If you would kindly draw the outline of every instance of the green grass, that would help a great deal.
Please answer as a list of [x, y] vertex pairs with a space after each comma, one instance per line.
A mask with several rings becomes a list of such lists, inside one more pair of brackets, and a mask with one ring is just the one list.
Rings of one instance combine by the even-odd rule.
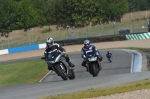
[[61, 94], [53, 96], [49, 96], [44, 98], [38, 98], [41, 99], [75, 99], [90, 98], [102, 96], [105, 96], [114, 94], [127, 92], [139, 90], [145, 89], [149, 89], [150, 87], [150, 79], [146, 79], [141, 81], [129, 83], [128, 84], [124, 84], [116, 86], [103, 88], [91, 89], [86, 90], [72, 93], [68, 94]]
[[37, 82], [48, 72], [47, 70], [47, 66], [45, 62], [46, 61], [39, 60], [38, 61], [34, 61], [22, 62], [18, 63], [6, 64], [0, 66], [0, 86], [5, 86], [9, 85], [22, 84], [33, 83]]

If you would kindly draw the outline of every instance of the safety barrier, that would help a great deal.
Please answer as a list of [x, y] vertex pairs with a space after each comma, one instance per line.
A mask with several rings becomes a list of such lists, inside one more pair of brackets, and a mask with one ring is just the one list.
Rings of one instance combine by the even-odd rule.
[[[86, 38], [87, 39], [91, 40], [91, 42], [95, 42], [93, 43], [98, 42], [113, 41], [129, 40], [134, 40], [149, 39], [150, 37], [150, 32], [148, 32], [146, 33], [131, 34], [125, 35], [114, 35], [104, 36], [96, 37]], [[27, 51], [34, 50], [42, 49], [46, 47], [46, 44], [44, 43], [42, 44], [37, 44], [28, 46], [24, 46], [13, 48], [6, 49], [0, 50], [0, 55], [9, 54], [21, 52]], [[67, 45], [71, 45], [82, 44], [85, 39], [85, 38], [82, 38], [78, 39], [74, 39], [70, 40], [72, 39], [66, 40], [56, 41], [56, 43], [58, 43], [63, 46]]]
[[46, 47], [46, 43], [42, 43], [44, 44], [39, 44], [27, 46], [23, 46], [14, 48], [4, 49], [5, 50], [0, 50], [0, 55], [9, 54], [15, 53], [28, 51], [32, 50], [36, 50], [41, 49]]
[[39, 49], [39, 45], [37, 43], [36, 45], [26, 46], [19, 47], [13, 48], [9, 48], [8, 50], [9, 54], [21, 52], [33, 50], [35, 50]]
[[8, 49], [3, 49], [5, 50], [0, 50], [0, 55], [7, 54], [9, 54]]
[[[99, 42], [103, 42], [110, 41], [108, 42], [113, 41], [119, 41], [126, 40], [125, 35], [108, 35], [110, 36], [105, 36], [93, 37], [85, 38], [71, 39], [65, 40], [55, 41], [55, 43], [59, 43], [61, 46], [72, 45], [83, 44], [83, 43], [85, 39], [89, 39], [90, 41], [94, 43]], [[0, 55], [9, 54], [15, 53], [28, 51], [32, 50], [36, 50], [45, 48], [46, 47], [46, 43], [42, 43], [44, 44], [39, 44], [26, 46], [22, 46], [14, 48], [4, 49], [5, 50], [0, 50]]]
[[126, 40], [135, 40], [148, 39], [150, 38], [150, 32], [148, 32], [146, 33], [134, 34], [130, 34], [126, 35]]

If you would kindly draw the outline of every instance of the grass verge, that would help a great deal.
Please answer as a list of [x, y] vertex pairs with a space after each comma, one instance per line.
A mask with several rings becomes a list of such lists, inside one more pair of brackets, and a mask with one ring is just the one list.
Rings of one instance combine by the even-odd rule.
[[35, 61], [22, 62], [18, 63], [6, 64], [0, 66], [0, 86], [5, 86], [9, 85], [22, 84], [33, 83], [37, 82], [44, 76], [47, 71], [48, 73], [45, 61], [39, 60], [37, 60]]
[[127, 92], [139, 90], [145, 89], [149, 89], [150, 87], [150, 79], [146, 79], [141, 81], [129, 83], [128, 84], [124, 84], [116, 86], [103, 88], [91, 89], [86, 90], [72, 93], [68, 94], [62, 94], [53, 96], [49, 96], [44, 98], [38, 98], [41, 99], [77, 99], [97, 97], [101, 96], [105, 96], [114, 94]]

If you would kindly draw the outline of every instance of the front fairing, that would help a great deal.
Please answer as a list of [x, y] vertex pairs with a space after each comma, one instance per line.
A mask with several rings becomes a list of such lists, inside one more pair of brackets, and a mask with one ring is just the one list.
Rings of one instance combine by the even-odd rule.
[[86, 55], [88, 61], [90, 62], [97, 61], [97, 57], [95, 53], [96, 52], [88, 52]]
[[60, 53], [61, 52], [56, 51], [52, 51], [54, 52], [48, 53], [48, 56], [47, 63], [54, 63], [59, 60], [60, 56], [61, 56]]

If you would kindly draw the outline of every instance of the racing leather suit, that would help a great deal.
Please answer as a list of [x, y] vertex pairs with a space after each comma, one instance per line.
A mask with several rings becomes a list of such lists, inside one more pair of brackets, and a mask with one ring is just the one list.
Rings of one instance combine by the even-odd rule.
[[112, 54], [112, 52], [111, 54], [110, 52], [106, 54], [107, 59], [108, 58], [111, 58]]
[[100, 53], [96, 48], [94, 45], [90, 44], [88, 48], [84, 47], [86, 46], [82, 47], [82, 52], [81, 57], [84, 59], [82, 63], [82, 66], [87, 67], [85, 65], [87, 61], [85, 60], [86, 56], [86, 53], [89, 52], [95, 52], [98, 57], [100, 61], [101, 62], [103, 58], [102, 57], [100, 54]]
[[[66, 50], [59, 45], [60, 44], [55, 43], [52, 45], [50, 46], [52, 47], [46, 46], [44, 53], [45, 59], [48, 59], [48, 53], [52, 52], [57, 50], [62, 52], [66, 52]], [[76, 66], [74, 64], [70, 62], [69, 56], [66, 54], [64, 56], [71, 67], [72, 67]], [[51, 70], [52, 70], [51, 66], [48, 66], [48, 69]]]

